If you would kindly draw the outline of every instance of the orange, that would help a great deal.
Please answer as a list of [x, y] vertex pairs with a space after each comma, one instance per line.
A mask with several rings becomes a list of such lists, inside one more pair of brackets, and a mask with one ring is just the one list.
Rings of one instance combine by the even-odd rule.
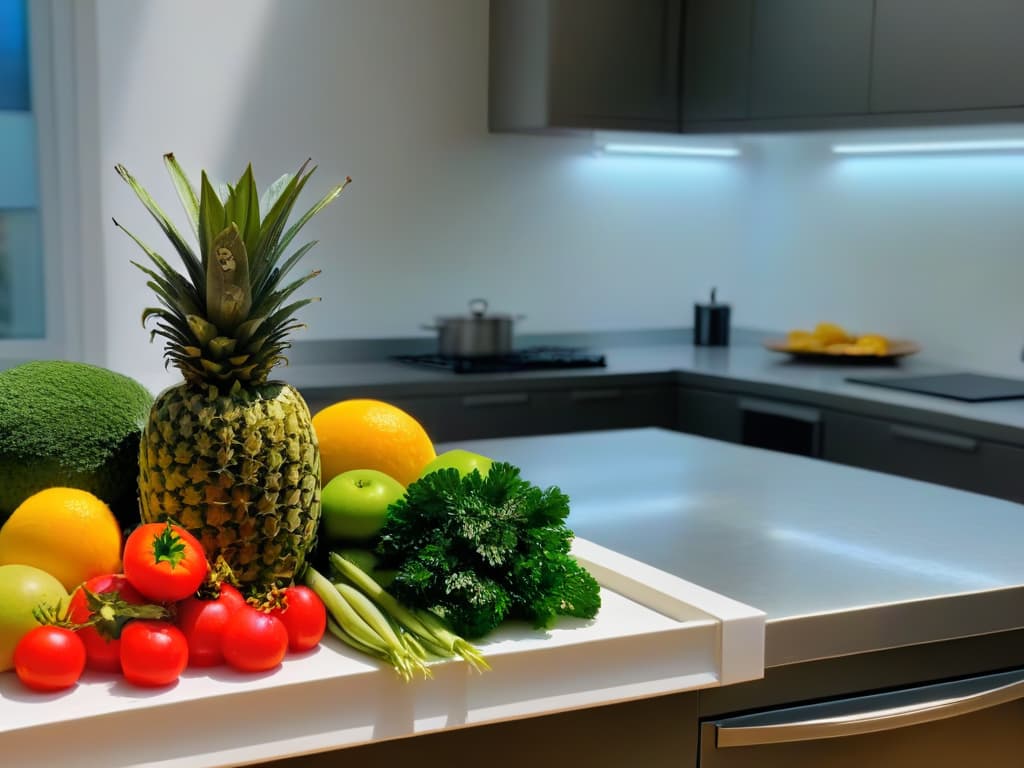
[[122, 536], [120, 527], [109, 506], [88, 491], [73, 488], [53, 487], [38, 492], [24, 500], [14, 511], [0, 530], [0, 565], [17, 564], [33, 566], [53, 575], [69, 591], [93, 576], [120, 572]]
[[402, 409], [388, 403], [371, 399], [349, 399], [333, 404], [318, 412], [312, 420], [320, 448], [322, 481], [324, 485], [343, 472], [355, 469], [373, 469], [385, 473], [404, 485], [408, 485], [418, 478], [423, 467], [436, 456], [434, 445], [422, 425]]

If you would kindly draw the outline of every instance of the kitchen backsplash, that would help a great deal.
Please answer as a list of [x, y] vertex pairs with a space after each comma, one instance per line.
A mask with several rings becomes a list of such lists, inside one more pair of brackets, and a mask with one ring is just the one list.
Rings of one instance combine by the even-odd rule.
[[[224, 0], [216, 4], [155, 0], [143, 5], [121, 2], [98, 3], [99, 215], [95, 226], [108, 296], [118, 296], [91, 329], [105, 337], [106, 363], [121, 370], [161, 364], [159, 349], [137, 323], [145, 298], [144, 277], [129, 264], [135, 246], [102, 222], [128, 217], [138, 205], [110, 168], [122, 161], [171, 208], [175, 196], [160, 164], [161, 153], [172, 149], [189, 171], [204, 166], [225, 174], [252, 159], [263, 184], [310, 156], [321, 166], [309, 184], [310, 194], [349, 174], [355, 181], [328, 215], [311, 222], [308, 235], [321, 241], [305, 262], [324, 271], [309, 289], [325, 299], [302, 314], [309, 327], [298, 340], [430, 337], [418, 327], [438, 315], [463, 312], [469, 299], [484, 295], [496, 312], [524, 313], [523, 334], [677, 328], [691, 324], [693, 307], [715, 284], [738, 326], [784, 329], [829, 320], [862, 332], [873, 331], [916, 339], [930, 355], [969, 367], [1023, 375], [1024, 316], [1018, 296], [1024, 281], [1023, 239], [1024, 155], [838, 160], [824, 134], [737, 137], [744, 152], [737, 158], [688, 159], [596, 156], [587, 137], [499, 135], [487, 131], [487, 3], [474, 0], [399, 2]], [[227, 69], [212, 82], [202, 61], [182, 60], [175, 41], [184, 37], [197, 49], [215, 50]], [[128, 222], [150, 242], [160, 238], [137, 214]]]

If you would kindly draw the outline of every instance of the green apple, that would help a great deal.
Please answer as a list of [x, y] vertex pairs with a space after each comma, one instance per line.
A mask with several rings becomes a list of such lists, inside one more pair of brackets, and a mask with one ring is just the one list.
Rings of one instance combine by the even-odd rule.
[[370, 541], [377, 535], [385, 523], [388, 507], [405, 495], [405, 488], [401, 483], [383, 472], [371, 469], [356, 469], [344, 472], [332, 478], [322, 490], [321, 501], [321, 529], [328, 541]]
[[441, 469], [452, 468], [457, 469], [462, 477], [469, 474], [475, 469], [479, 471], [482, 476], [486, 477], [493, 462], [491, 458], [462, 449], [453, 449], [440, 454], [427, 464], [421, 472], [420, 477]]

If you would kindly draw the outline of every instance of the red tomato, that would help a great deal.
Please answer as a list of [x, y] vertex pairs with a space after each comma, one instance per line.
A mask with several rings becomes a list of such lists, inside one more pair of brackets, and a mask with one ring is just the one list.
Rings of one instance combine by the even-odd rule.
[[[87, 656], [87, 667], [98, 671], [117, 672], [121, 671], [120, 658], [120, 637], [121, 624], [115, 620], [110, 622], [101, 622], [96, 626], [81, 627], [77, 632], [84, 644]], [[122, 574], [108, 574], [95, 577], [85, 582], [83, 587], [90, 592], [97, 595], [117, 594], [125, 602], [132, 605], [142, 605], [147, 602], [128, 582]], [[75, 623], [85, 623], [92, 617], [83, 588], [77, 588], [72, 595], [70, 603], [70, 620]]]
[[326, 609], [322, 601], [309, 587], [298, 585], [284, 589], [284, 608], [272, 610], [272, 615], [278, 616], [284, 624], [288, 634], [290, 652], [305, 652], [317, 646], [324, 635], [327, 618]]
[[184, 634], [174, 625], [165, 621], [138, 619], [127, 623], [121, 634], [120, 658], [124, 677], [130, 683], [144, 687], [156, 687], [168, 685], [176, 681], [188, 664], [188, 646]]
[[184, 529], [168, 522], [144, 524], [132, 531], [125, 544], [123, 556], [125, 574], [129, 581], [143, 596], [158, 602], [174, 602], [192, 596], [204, 580], [209, 567], [202, 545], [198, 540]]
[[245, 598], [237, 588], [229, 584], [221, 584], [219, 588], [220, 592], [219, 599], [228, 603], [233, 610], [246, 604]]
[[187, 640], [190, 666], [201, 667], [215, 666], [223, 663], [222, 640], [225, 626], [233, 613], [245, 605], [244, 599], [239, 591], [229, 585], [222, 585], [220, 595], [215, 599], [186, 598], [177, 605], [178, 619], [177, 623]]
[[222, 642], [222, 650], [224, 658], [233, 668], [247, 672], [257, 672], [269, 670], [279, 665], [287, 652], [289, 640], [288, 633], [282, 621], [276, 616], [260, 611], [249, 605], [245, 605], [232, 614], [225, 627]]
[[34, 690], [46, 692], [62, 690], [71, 687], [79, 680], [86, 663], [86, 649], [82, 641], [73, 630], [50, 625], [34, 627], [20, 639], [15, 648], [14, 663], [16, 674], [23, 684]]

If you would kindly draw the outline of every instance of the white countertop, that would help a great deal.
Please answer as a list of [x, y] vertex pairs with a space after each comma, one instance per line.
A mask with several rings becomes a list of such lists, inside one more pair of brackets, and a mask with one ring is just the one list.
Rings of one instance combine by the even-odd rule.
[[17, 767], [153, 766], [181, 768], [242, 765], [367, 743], [692, 690], [758, 678], [763, 674], [764, 613], [579, 539], [573, 552], [602, 584], [602, 606], [595, 620], [561, 618], [552, 628], [540, 631], [520, 622], [508, 622], [476, 644], [493, 668], [478, 674], [460, 660], [432, 664], [433, 678], [403, 683], [393, 670], [328, 638], [313, 652], [287, 657], [279, 668], [259, 675], [243, 675], [225, 667], [186, 671], [176, 684], [160, 689], [138, 689], [115, 676], [87, 673], [78, 685], [64, 692], [43, 695], [26, 690], [11, 672], [0, 673], [0, 752]]
[[541, 486], [557, 485], [571, 498], [570, 526], [581, 536], [767, 612], [766, 661], [767, 666], [1024, 627], [1024, 506], [1008, 501], [817, 460], [654, 429], [462, 442], [458, 446], [521, 466], [524, 477]]

